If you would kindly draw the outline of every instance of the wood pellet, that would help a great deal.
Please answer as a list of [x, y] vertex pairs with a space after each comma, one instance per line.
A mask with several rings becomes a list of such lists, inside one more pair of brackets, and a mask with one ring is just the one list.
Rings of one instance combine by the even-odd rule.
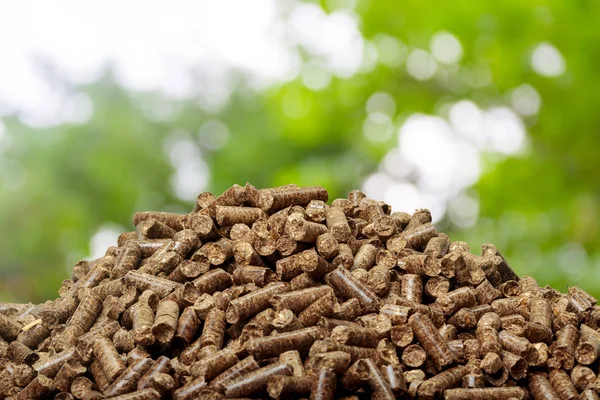
[[325, 188], [290, 185], [262, 190], [249, 184], [233, 186], [219, 196], [202, 192], [188, 215], [154, 211], [134, 213], [132, 231], [123, 233], [102, 258], [77, 263], [59, 291], [59, 297], [39, 305], [0, 303], [0, 399], [118, 400], [262, 398], [285, 399], [397, 399], [497, 400], [520, 399], [549, 400], [600, 399], [600, 309], [595, 298], [579, 287], [569, 287], [566, 294], [547, 286], [540, 286], [532, 276], [519, 278], [495, 246], [484, 243], [479, 254], [472, 254], [468, 243], [454, 241], [432, 225], [430, 211], [420, 208], [410, 215], [354, 190], [345, 198], [330, 200]]

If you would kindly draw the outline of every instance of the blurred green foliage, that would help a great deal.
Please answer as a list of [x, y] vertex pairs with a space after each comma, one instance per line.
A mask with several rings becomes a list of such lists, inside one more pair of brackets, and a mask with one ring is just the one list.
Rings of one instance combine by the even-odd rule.
[[[362, 136], [366, 100], [377, 91], [390, 93], [396, 101], [397, 125], [412, 112], [440, 113], [442, 104], [469, 98], [482, 107], [508, 103], [508, 91], [526, 82], [534, 87], [543, 101], [539, 114], [525, 119], [530, 140], [528, 153], [498, 161], [488, 156], [481, 179], [473, 189], [480, 201], [480, 217], [475, 227], [460, 231], [445, 220], [438, 225], [455, 239], [467, 240], [476, 252], [481, 243], [495, 242], [519, 274], [533, 274], [540, 284], [551, 284], [564, 291], [567, 285], [579, 285], [600, 296], [600, 230], [598, 226], [600, 195], [597, 128], [600, 124], [600, 114], [596, 110], [600, 81], [597, 66], [600, 61], [600, 33], [595, 24], [600, 12], [600, 3], [592, 1], [562, 2], [558, 1], [438, 2], [426, 5], [419, 1], [378, 1], [358, 1], [355, 9], [366, 41], [383, 33], [397, 38], [410, 48], [428, 48], [432, 35], [442, 30], [452, 32], [460, 41], [464, 52], [459, 69], [442, 66], [446, 72], [424, 82], [413, 79], [402, 65], [390, 67], [381, 63], [348, 79], [334, 78], [324, 90], [312, 91], [299, 78], [257, 93], [246, 85], [242, 76], [232, 78], [237, 84], [228, 105], [216, 113], [204, 111], [196, 101], [170, 102], [156, 93], [129, 93], [119, 88], [109, 74], [90, 87], [82, 88], [94, 102], [94, 115], [85, 125], [64, 125], [49, 129], [34, 129], [20, 123], [15, 116], [3, 119], [11, 148], [0, 155], [0, 295], [4, 300], [37, 301], [52, 298], [73, 264], [88, 253], [90, 238], [102, 224], [113, 223], [131, 230], [130, 216], [137, 210], [190, 210], [192, 205], [178, 199], [169, 187], [174, 168], [163, 150], [166, 137], [174, 131], [197, 142], [197, 129], [207, 120], [217, 118], [227, 125], [232, 138], [219, 151], [201, 150], [210, 170], [209, 191], [220, 192], [234, 183], [250, 182], [263, 188], [292, 182], [302, 185], [320, 184], [328, 188], [333, 199], [360, 185], [396, 141], [396, 137], [375, 144]], [[558, 48], [566, 61], [566, 73], [556, 78], [543, 77], [532, 71], [529, 60], [534, 46], [546, 40]], [[153, 121], [139, 104], [154, 103], [173, 109], [172, 119]], [[491, 83], [482, 87], [458, 83], [462, 74], [474, 74], [479, 70], [489, 71]], [[300, 111], [293, 118], [283, 110], [284, 105]], [[333, 12], [333, 1], [321, 5]], [[306, 62], [313, 57], [303, 52]]]

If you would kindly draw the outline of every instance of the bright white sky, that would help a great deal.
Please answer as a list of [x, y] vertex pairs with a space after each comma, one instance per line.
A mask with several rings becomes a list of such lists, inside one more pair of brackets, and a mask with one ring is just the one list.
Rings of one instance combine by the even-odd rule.
[[[0, 2], [0, 116], [17, 110], [24, 122], [37, 126], [51, 125], [86, 118], [76, 114], [87, 106], [82, 96], [77, 97], [67, 88], [59, 86], [53, 77], [57, 74], [73, 83], [88, 83], [98, 78], [106, 66], [112, 66], [120, 84], [131, 90], [159, 90], [171, 98], [184, 98], [200, 92], [217, 102], [225, 100], [228, 94], [227, 72], [232, 68], [244, 71], [249, 75], [250, 82], [260, 87], [278, 80], [292, 79], [299, 73], [300, 63], [294, 45], [303, 44], [339, 75], [348, 76], [354, 73], [362, 60], [362, 39], [352, 12], [337, 12], [327, 15], [317, 6], [270, 0], [180, 0], [168, 1], [128, 0], [87, 1], [69, 0], [43, 1]], [[287, 12], [288, 18], [284, 23], [282, 12]], [[51, 68], [41, 69], [45, 62]]]
[[276, 30], [275, 18], [276, 14], [275, 2], [271, 0], [240, 1], [236, 0], [205, 1], [183, 0], [166, 1], [110, 0], [100, 2], [71, 0], [43, 1], [26, 0], [0, 3], [0, 114], [15, 111], [20, 112], [25, 121], [37, 125], [60, 124], [61, 104], [70, 100], [69, 89], [58, 87], [52, 76], [46, 76], [40, 65], [48, 61], [58, 74], [73, 83], [86, 83], [97, 79], [107, 65], [112, 65], [120, 85], [133, 90], [160, 90], [171, 97], [186, 97], [196, 89], [190, 78], [190, 70], [199, 65], [203, 66], [203, 72], [216, 79], [232, 66], [247, 71], [257, 79], [281, 79], [292, 70], [291, 60]]

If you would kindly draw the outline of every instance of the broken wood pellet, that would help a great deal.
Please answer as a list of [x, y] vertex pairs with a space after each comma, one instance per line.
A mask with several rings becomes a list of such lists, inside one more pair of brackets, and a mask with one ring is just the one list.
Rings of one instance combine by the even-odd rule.
[[156, 314], [152, 328], [152, 332], [157, 342], [164, 346], [168, 345], [174, 337], [178, 319], [179, 317], [179, 307], [177, 303], [171, 300], [166, 300], [166, 299], [159, 302], [157, 307]]
[[572, 369], [570, 374], [571, 380], [578, 391], [583, 391], [589, 387], [593, 387], [595, 381], [597, 377], [593, 370], [587, 366], [577, 365]]
[[391, 210], [390, 206], [356, 191], [329, 204], [325, 188], [290, 185], [262, 190], [249, 184], [233, 186], [219, 196], [201, 193], [189, 215], [154, 211], [134, 214], [134, 229], [127, 232], [97, 260], [79, 262], [59, 291], [60, 298], [41, 305], [0, 303], [0, 399], [83, 399], [152, 400], [162, 398], [177, 400], [238, 398], [359, 399], [432, 399], [467, 400], [526, 399], [597, 400], [600, 384], [596, 374], [600, 357], [600, 308], [595, 297], [574, 286], [565, 295], [528, 277], [519, 278], [493, 244], [483, 244], [480, 255], [472, 254], [469, 246], [435, 230], [429, 210], [420, 209], [411, 214]]

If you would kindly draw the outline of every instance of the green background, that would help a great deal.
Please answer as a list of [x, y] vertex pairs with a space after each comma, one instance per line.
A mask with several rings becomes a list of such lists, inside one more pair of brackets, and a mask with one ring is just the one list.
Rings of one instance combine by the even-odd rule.
[[[332, 199], [360, 187], [365, 178], [379, 168], [379, 162], [397, 142], [397, 132], [405, 119], [414, 113], [444, 116], [444, 105], [468, 98], [480, 107], [510, 106], [510, 91], [526, 83], [536, 90], [542, 102], [538, 114], [522, 118], [529, 139], [525, 152], [506, 157], [491, 152], [481, 152], [482, 173], [477, 183], [465, 190], [479, 202], [479, 218], [473, 227], [459, 228], [446, 216], [437, 225], [454, 239], [468, 241], [476, 253], [482, 243], [494, 242], [520, 275], [531, 274], [543, 285], [550, 284], [563, 291], [570, 285], [579, 285], [600, 296], [600, 232], [598, 226], [600, 187], [600, 165], [598, 161], [600, 32], [597, 28], [600, 2], [590, 0], [570, 1], [423, 2], [422, 1], [358, 1], [353, 7], [364, 39], [375, 44], [384, 34], [398, 39], [407, 53], [416, 48], [429, 50], [431, 38], [440, 31], [452, 32], [463, 48], [460, 64], [437, 69], [449, 73], [450, 79], [415, 80], [407, 71], [404, 58], [396, 64], [381, 62], [348, 78], [334, 77], [326, 88], [312, 91], [300, 78], [258, 90], [247, 84], [242, 73], [230, 77], [235, 92], [225, 107], [214, 113], [203, 109], [197, 101], [172, 101], [157, 93], [128, 92], [118, 86], [108, 70], [100, 81], [80, 89], [92, 99], [95, 112], [87, 124], [38, 129], [22, 124], [15, 115], [2, 118], [10, 145], [0, 152], [0, 299], [8, 301], [42, 301], [56, 296], [57, 289], [77, 260], [90, 254], [90, 238], [106, 223], [131, 230], [131, 215], [138, 210], [191, 210], [191, 203], [177, 198], [169, 183], [176, 168], [165, 153], [165, 141], [174, 133], [197, 144], [210, 174], [206, 189], [218, 193], [235, 183], [267, 187], [290, 183], [326, 186]], [[362, 134], [366, 101], [379, 90], [392, 95], [396, 105], [393, 121], [394, 134], [379, 141], [371, 141]], [[563, 56], [566, 72], [550, 77], [538, 74], [531, 67], [532, 52], [542, 42], [551, 43]], [[225, 122], [231, 136], [223, 148], [214, 151], [199, 143], [198, 128], [210, 118]], [[139, 104], [157, 104], [172, 110], [171, 118], [159, 122], [148, 117]], [[452, 84], [475, 71], [486, 71], [491, 80], [486, 85]], [[299, 48], [305, 64], [319, 58]], [[333, 1], [321, 5], [328, 13], [338, 11]], [[299, 111], [291, 118], [289, 109]]]

